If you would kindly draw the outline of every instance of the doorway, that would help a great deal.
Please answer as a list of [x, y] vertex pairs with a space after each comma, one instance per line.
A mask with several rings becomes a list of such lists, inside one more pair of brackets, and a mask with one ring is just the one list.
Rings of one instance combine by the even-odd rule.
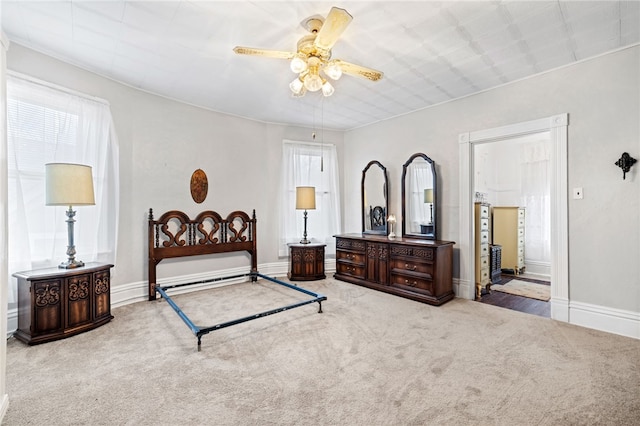
[[568, 234], [567, 211], [568, 200], [567, 187], [567, 139], [568, 113], [497, 128], [459, 134], [460, 162], [460, 278], [458, 286], [458, 296], [475, 300], [475, 285], [474, 226], [473, 213], [475, 197], [474, 184], [476, 157], [475, 146], [503, 141], [516, 140], [522, 137], [536, 135], [548, 132], [550, 144], [550, 180], [551, 184], [549, 201], [550, 217], [550, 267], [551, 289], [550, 318], [569, 322], [568, 255]]
[[[512, 138], [473, 144], [474, 165], [473, 188], [475, 203], [482, 202], [485, 210], [476, 210], [476, 215], [483, 211], [489, 212], [488, 227], [488, 240], [489, 254], [482, 259], [490, 265], [482, 270], [476, 269], [476, 280], [483, 279], [482, 293], [476, 300], [483, 303], [544, 317], [550, 318], [550, 279], [551, 271], [550, 212], [551, 171], [550, 166], [550, 136], [548, 131]], [[480, 252], [476, 243], [475, 261], [478, 262]], [[479, 219], [475, 218], [475, 224], [479, 224]], [[520, 266], [514, 265], [516, 261]]]

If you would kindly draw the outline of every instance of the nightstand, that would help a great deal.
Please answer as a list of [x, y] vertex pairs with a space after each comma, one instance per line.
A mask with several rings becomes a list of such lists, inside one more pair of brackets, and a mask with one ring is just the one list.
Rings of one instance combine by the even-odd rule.
[[14, 273], [13, 276], [18, 279], [18, 328], [13, 336], [30, 345], [61, 339], [96, 328], [110, 321], [113, 317], [110, 312], [110, 269], [113, 265], [93, 262], [81, 267], [70, 269], [52, 268]]
[[306, 244], [293, 243], [288, 244], [290, 251], [290, 271], [288, 274], [288, 278], [293, 281], [306, 281], [317, 280], [326, 278], [324, 267], [325, 244], [316, 244], [312, 243]]

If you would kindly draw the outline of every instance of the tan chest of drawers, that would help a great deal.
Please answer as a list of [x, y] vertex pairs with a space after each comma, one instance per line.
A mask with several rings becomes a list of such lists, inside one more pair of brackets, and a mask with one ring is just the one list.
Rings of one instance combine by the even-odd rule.
[[353, 234], [336, 235], [336, 279], [349, 282], [433, 305], [440, 305], [454, 297], [452, 284], [453, 254], [453, 242], [403, 238], [389, 239], [385, 236]]
[[490, 242], [490, 205], [486, 203], [475, 203], [474, 207], [475, 241], [475, 277], [476, 299], [480, 299], [482, 287], [490, 286], [491, 282], [490, 277], [490, 250], [489, 246]]
[[502, 246], [501, 259], [501, 269], [506, 272], [511, 272], [517, 274], [522, 273], [525, 268], [524, 255], [525, 257], [525, 209], [521, 207], [493, 207], [492, 211], [493, 243]]

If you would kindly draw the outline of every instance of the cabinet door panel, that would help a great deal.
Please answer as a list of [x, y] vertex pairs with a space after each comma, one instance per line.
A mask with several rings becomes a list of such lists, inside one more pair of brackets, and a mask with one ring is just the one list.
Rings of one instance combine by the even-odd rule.
[[72, 327], [91, 322], [92, 318], [91, 307], [91, 274], [84, 274], [67, 278], [66, 282], [67, 302], [67, 322], [66, 327]]
[[95, 272], [94, 277], [95, 312], [95, 320], [99, 319], [103, 317], [110, 317], [110, 275], [109, 270]]
[[34, 283], [33, 288], [34, 293], [33, 298], [33, 322], [31, 325], [31, 332], [34, 334], [44, 334], [58, 331], [63, 329], [62, 316], [62, 280], [51, 280], [49, 281], [42, 281]]

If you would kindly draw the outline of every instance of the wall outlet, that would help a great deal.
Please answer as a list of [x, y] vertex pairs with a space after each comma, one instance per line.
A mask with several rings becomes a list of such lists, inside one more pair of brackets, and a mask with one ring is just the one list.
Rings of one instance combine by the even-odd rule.
[[576, 188], [573, 188], [573, 199], [583, 199], [583, 189], [580, 187]]

